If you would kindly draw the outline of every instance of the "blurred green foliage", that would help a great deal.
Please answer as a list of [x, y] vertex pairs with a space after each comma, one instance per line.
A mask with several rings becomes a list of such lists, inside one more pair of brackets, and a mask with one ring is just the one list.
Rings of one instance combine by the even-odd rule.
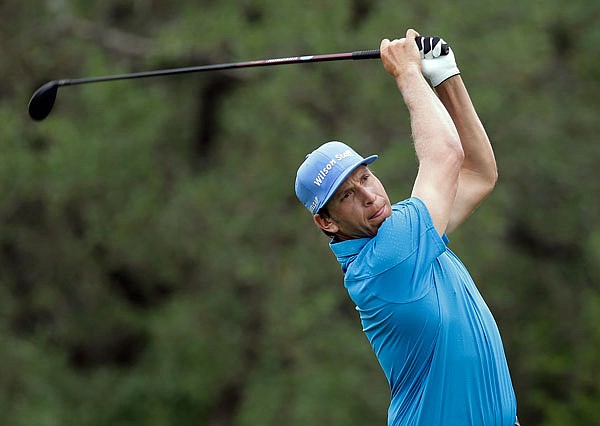
[[408, 195], [416, 167], [406, 112], [398, 92], [378, 61], [310, 64], [118, 82], [60, 89], [53, 113], [45, 122], [33, 123], [26, 114], [27, 99], [46, 80], [213, 63], [377, 48], [382, 37], [397, 38], [410, 26], [425, 34], [440, 34], [451, 43], [474, 102], [494, 144], [500, 172], [497, 190], [452, 238], [452, 247], [466, 262], [495, 315], [505, 341], [523, 425], [597, 425], [600, 400], [600, 201], [599, 174], [600, 48], [599, 3], [595, 1], [443, 1], [400, 3], [388, 0], [246, 1], [33, 0], [0, 2], [0, 192], [0, 413], [2, 426], [197, 425], [217, 426], [385, 424], [389, 391], [343, 287], [339, 265], [293, 193], [294, 172], [306, 153], [328, 139], [342, 139], [364, 154], [383, 153], [374, 168], [396, 201]]

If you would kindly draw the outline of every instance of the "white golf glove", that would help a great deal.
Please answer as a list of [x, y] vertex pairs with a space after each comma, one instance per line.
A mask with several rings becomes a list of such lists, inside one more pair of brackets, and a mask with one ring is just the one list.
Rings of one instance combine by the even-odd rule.
[[[446, 44], [444, 40], [438, 37], [422, 37], [421, 40], [417, 39], [417, 42], [422, 59], [422, 73], [430, 82], [433, 87], [436, 87], [449, 78], [461, 73], [456, 64], [456, 60], [451, 48]], [[447, 47], [447, 54], [443, 54], [443, 46]]]

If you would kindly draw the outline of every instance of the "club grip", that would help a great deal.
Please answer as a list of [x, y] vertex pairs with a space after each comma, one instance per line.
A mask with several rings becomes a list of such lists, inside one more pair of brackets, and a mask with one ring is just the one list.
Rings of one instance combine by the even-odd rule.
[[[376, 59], [380, 58], [380, 50], [364, 50], [362, 51], [358, 51], [352, 52], [352, 59], [356, 60], [365, 59]], [[439, 39], [439, 37], [425, 37], [419, 36], [415, 38], [416, 44], [421, 51], [424, 47], [426, 51], [431, 50], [431, 39]], [[440, 55], [448, 55], [449, 51], [449, 47], [447, 43], [442, 43]]]
[[362, 51], [358, 51], [352, 52], [352, 59], [379, 59], [380, 57], [380, 50], [364, 50]]

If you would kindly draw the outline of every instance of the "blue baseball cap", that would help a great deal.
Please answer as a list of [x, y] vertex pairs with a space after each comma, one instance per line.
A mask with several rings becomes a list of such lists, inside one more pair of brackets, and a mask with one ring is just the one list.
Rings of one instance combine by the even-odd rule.
[[295, 183], [295, 191], [298, 198], [312, 214], [316, 214], [329, 200], [351, 172], [361, 165], [368, 165], [379, 157], [374, 155], [364, 158], [344, 143], [337, 141], [331, 141], [322, 145], [311, 153], [307, 155], [297, 172]]

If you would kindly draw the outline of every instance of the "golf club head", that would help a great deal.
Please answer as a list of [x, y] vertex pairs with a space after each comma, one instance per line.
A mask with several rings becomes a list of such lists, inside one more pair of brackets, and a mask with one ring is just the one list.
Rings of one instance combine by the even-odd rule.
[[40, 121], [46, 118], [52, 110], [56, 97], [59, 85], [57, 81], [50, 81], [36, 90], [29, 102], [28, 111], [30, 116], [33, 120]]

